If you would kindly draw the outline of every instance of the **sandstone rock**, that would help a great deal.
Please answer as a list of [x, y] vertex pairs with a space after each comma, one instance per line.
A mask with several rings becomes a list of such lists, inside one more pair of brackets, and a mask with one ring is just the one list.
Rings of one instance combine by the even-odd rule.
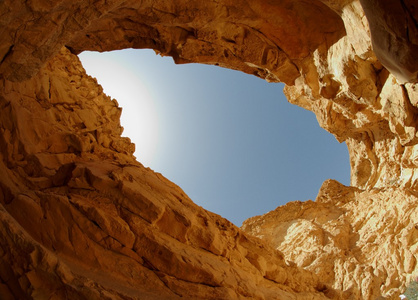
[[365, 299], [376, 299], [382, 295], [388, 299], [398, 299], [399, 288], [405, 289], [405, 284], [417, 275], [418, 243], [418, 227], [416, 222], [418, 215], [418, 199], [415, 192], [407, 189], [393, 188], [378, 190], [363, 191], [356, 188], [344, 186], [335, 181], [329, 180], [324, 183], [315, 202], [291, 202], [263, 216], [250, 218], [244, 222], [242, 229], [269, 242], [284, 254], [286, 259], [294, 262], [298, 265], [317, 274], [336, 289], [343, 291], [344, 298]]
[[418, 48], [418, 21], [417, 23], [418, 8], [417, 4], [410, 0], [404, 1], [387, 1], [361, 0], [362, 5], [370, 25], [370, 29], [372, 33], [372, 41], [373, 49], [379, 59], [384, 65], [389, 70], [403, 83], [410, 82], [416, 82], [418, 73], [418, 63], [416, 55]]
[[2, 271], [0, 275], [2, 286], [0, 297], [30, 298], [83, 299], [176, 299], [180, 297], [194, 299], [237, 299], [247, 297], [258, 299], [326, 299], [324, 292], [332, 293], [313, 273], [286, 264], [281, 253], [242, 232], [228, 221], [197, 206], [174, 184], [138, 163], [132, 155], [134, 148], [128, 139], [119, 137], [122, 131], [119, 123], [120, 109], [84, 71], [77, 57], [64, 48], [41, 69], [36, 77], [21, 83], [1, 82], [2, 91], [1, 145], [4, 150], [0, 167], [3, 173], [1, 184], [1, 219], [0, 242]]
[[[380, 297], [396, 299], [412, 275], [416, 275], [417, 245], [416, 221], [417, 213], [417, 119], [418, 99], [416, 54], [418, 13], [414, 1], [330, 0], [171, 1], [131, 0], [92, 1], [47, 0], [7, 1], [0, 2], [0, 223], [0, 299], [176, 299], [180, 297], [194, 299], [374, 299]], [[294, 202], [263, 216], [247, 220], [242, 231], [222, 218], [195, 205], [180, 188], [137, 162], [133, 156], [134, 146], [129, 139], [121, 137], [120, 112], [117, 102], [104, 95], [98, 83], [86, 74], [75, 55], [85, 50], [106, 51], [125, 48], [152, 48], [162, 55], [169, 55], [178, 63], [207, 63], [235, 69], [272, 81], [282, 81], [289, 101], [314, 112], [320, 125], [349, 146], [352, 188], [331, 181], [324, 183], [316, 202]]]

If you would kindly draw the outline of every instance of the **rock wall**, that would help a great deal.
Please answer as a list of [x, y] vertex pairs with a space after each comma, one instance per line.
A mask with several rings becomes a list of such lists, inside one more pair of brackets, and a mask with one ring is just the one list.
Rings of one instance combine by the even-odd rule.
[[292, 202], [260, 217], [254, 217], [245, 221], [242, 228], [244, 231], [268, 241], [279, 250], [283, 252], [286, 259], [318, 275], [327, 283], [331, 283], [334, 288], [343, 292], [343, 299], [378, 299], [382, 295], [386, 299], [399, 299], [399, 290], [404, 290], [406, 285], [417, 276], [418, 226], [416, 222], [418, 215], [418, 199], [416, 193], [408, 189], [392, 187], [380, 190], [373, 189], [365, 191], [352, 187], [346, 187], [335, 181], [329, 180], [324, 183], [315, 202]]
[[316, 275], [295, 266], [288, 266], [280, 252], [241, 231], [228, 221], [195, 205], [181, 189], [160, 175], [144, 167], [133, 158], [134, 145], [126, 138], [119, 137], [122, 131], [119, 120], [121, 110], [115, 101], [104, 95], [96, 81], [85, 73], [77, 57], [65, 48], [41, 68], [37, 75], [26, 81], [14, 83], [2, 79], [1, 116], [1, 139], [2, 159], [0, 165], [2, 177], [1, 185], [0, 274], [0, 299], [175, 299], [179, 298], [202, 299], [327, 299], [323, 292], [333, 293]]
[[[1, 147], [0, 208], [0, 295], [2, 299], [74, 298], [81, 299], [175, 299], [180, 297], [195, 299], [377, 299], [396, 299], [408, 280], [417, 273], [417, 186], [416, 161], [418, 92], [417, 81], [417, 9], [414, 1], [287, 0], [207, 1], [176, 0], [172, 1], [109, 1], [31, 0], [23, 2], [6, 0], [0, 3], [0, 143]], [[350, 154], [352, 187], [345, 187], [333, 181], [325, 182], [315, 202], [293, 202], [266, 215], [249, 219], [240, 230], [226, 220], [195, 205], [176, 185], [138, 163], [133, 156], [134, 145], [121, 136], [120, 113], [117, 102], [106, 97], [95, 80], [86, 75], [76, 56], [84, 50], [107, 51], [124, 48], [152, 48], [162, 55], [172, 56], [176, 63], [199, 62], [235, 69], [273, 81], [282, 81], [289, 101], [314, 112], [320, 125], [341, 141], [346, 141]]]

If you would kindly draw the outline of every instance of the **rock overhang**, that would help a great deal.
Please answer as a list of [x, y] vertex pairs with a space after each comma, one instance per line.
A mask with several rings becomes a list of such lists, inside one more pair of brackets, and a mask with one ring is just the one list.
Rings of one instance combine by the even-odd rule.
[[[154, 280], [138, 284], [144, 288], [147, 284], [173, 298], [185, 292], [183, 287], [194, 287], [187, 296], [201, 297], [215, 291], [214, 297], [237, 298], [248, 293], [262, 298], [275, 293], [283, 297], [295, 294], [312, 293], [312, 297], [339, 297], [332, 287], [349, 294], [346, 286], [330, 282], [326, 288], [317, 277], [296, 268], [287, 269], [280, 254], [244, 234], [226, 221], [195, 207], [182, 191], [161, 177], [143, 169], [132, 157], [133, 148], [129, 140], [120, 138], [119, 109], [83, 71], [74, 55], [84, 50], [105, 51], [126, 48], [152, 48], [164, 55], [172, 56], [177, 63], [193, 62], [215, 64], [253, 74], [271, 81], [285, 81], [288, 101], [314, 111], [320, 125], [348, 145], [351, 158], [353, 188], [347, 190], [337, 185], [325, 184], [322, 193], [331, 195], [330, 205], [356, 212], [360, 206], [352, 208], [335, 200], [343, 194], [354, 203], [365, 201], [362, 197], [353, 198], [352, 191], [388, 189], [382, 193], [382, 199], [405, 194], [409, 204], [416, 200], [413, 195], [417, 184], [415, 151], [417, 95], [416, 85], [397, 81], [400, 73], [402, 82], [416, 80], [413, 50], [416, 44], [413, 34], [397, 41], [396, 49], [389, 47], [374, 25], [398, 28], [396, 19], [369, 16], [367, 8], [373, 1], [264, 1], [215, 1], [211, 2], [181, 1], [168, 2], [115, 0], [102, 2], [45, 1], [7, 2], [2, 3], [0, 66], [2, 85], [2, 171], [2, 220], [9, 233], [3, 233], [2, 245], [6, 247], [7, 235], [24, 236], [38, 256], [32, 263], [33, 272], [20, 272], [19, 262], [10, 251], [5, 253], [13, 270], [8, 276], [23, 277], [35, 291], [43, 291], [36, 284], [44, 272], [57, 265], [52, 256], [71, 269], [68, 259], [74, 260], [85, 244], [101, 253], [116, 252], [125, 255], [124, 263], [135, 261], [136, 269], [122, 270], [124, 277], [129, 270], [141, 273], [140, 278], [156, 276]], [[75, 269], [55, 273], [51, 283], [71, 293], [80, 293], [69, 288], [73, 275], [81, 282], [86, 282]], [[244, 288], [237, 289], [233, 279], [227, 280], [229, 262], [233, 261], [235, 278], [245, 278]], [[380, 289], [367, 286], [352, 293], [356, 297], [373, 297]], [[403, 1], [402, 11], [411, 21], [417, 18], [410, 1]], [[71, 230], [71, 236], [63, 229], [47, 231], [62, 218]], [[400, 251], [409, 258], [403, 269], [412, 272], [415, 255]], [[82, 109], [88, 109], [97, 121], [84, 123]], [[112, 274], [115, 266], [113, 260], [103, 260], [99, 263]], [[80, 234], [74, 220], [86, 231], [79, 244], [72, 236]], [[304, 280], [306, 285], [296, 288], [299, 283], [288, 278], [293, 275]], [[361, 225], [353, 230], [367, 244]], [[219, 256], [221, 260], [212, 260], [195, 249]], [[417, 23], [407, 21], [408, 33], [415, 32]], [[181, 272], [182, 267], [200, 276], [195, 279]], [[387, 283], [381, 292], [393, 293], [393, 283]], [[326, 232], [333, 220], [325, 219], [321, 224]], [[18, 284], [12, 292], [18, 296], [25, 288]], [[95, 276], [95, 281], [109, 290], [108, 283]], [[9, 243], [11, 249], [21, 251], [22, 244]], [[405, 277], [405, 271], [391, 270], [392, 274]], [[401, 221], [404, 228], [409, 228], [410, 219]], [[392, 12], [383, 7], [385, 14], [399, 13], [399, 9]], [[300, 256], [306, 266], [313, 261]], [[347, 276], [347, 286], [357, 279]], [[90, 259], [100, 261], [100, 256], [91, 255]], [[182, 254], [183, 250], [190, 254], [189, 260]], [[401, 225], [397, 234], [405, 235]], [[36, 226], [45, 227], [44, 235]], [[398, 54], [407, 53], [407, 61]], [[250, 276], [244, 275], [243, 270], [249, 270]], [[399, 195], [391, 191], [399, 187]], [[265, 280], [276, 283], [273, 288]], [[202, 268], [202, 261], [211, 267]], [[40, 111], [35, 118], [31, 112]], [[142, 293], [153, 293], [145, 288]], [[136, 283], [129, 278], [128, 285]], [[402, 36], [402, 32], [391, 36]]]

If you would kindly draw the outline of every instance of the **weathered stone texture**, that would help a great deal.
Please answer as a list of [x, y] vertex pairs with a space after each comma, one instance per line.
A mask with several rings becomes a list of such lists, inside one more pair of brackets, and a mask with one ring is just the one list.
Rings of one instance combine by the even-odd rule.
[[[157, 299], [183, 298], [224, 299], [246, 298], [265, 299], [374, 299], [381, 296], [394, 300], [417, 269], [417, 136], [418, 89], [417, 84], [417, 7], [414, 1], [289, 0], [209, 1], [176, 0], [172, 1], [132, 0], [91, 1], [47, 0], [11, 1], [0, 1], [0, 205], [0, 298]], [[87, 76], [75, 55], [85, 50], [108, 51], [125, 48], [152, 48], [162, 55], [172, 56], [177, 63], [206, 63], [239, 70], [272, 81], [282, 81], [289, 101], [314, 112], [320, 125], [349, 146], [352, 188], [331, 181], [324, 183], [316, 202], [292, 203], [266, 215], [248, 220], [242, 230], [216, 215], [196, 206], [176, 185], [138, 163], [133, 156], [134, 144], [121, 136], [120, 111], [116, 101], [108, 98], [94, 79]]]
[[418, 217], [418, 199], [416, 193], [406, 189], [392, 188], [377, 190], [363, 191], [353, 187], [346, 187], [333, 180], [325, 181], [315, 202], [291, 202], [263, 216], [250, 218], [244, 222], [242, 229], [271, 243], [276, 248], [284, 253], [286, 259], [318, 275], [337, 290], [343, 291], [343, 299], [376, 299], [382, 295], [387, 299], [399, 299], [399, 287], [402, 291], [408, 282], [414, 279], [412, 275], [416, 270], [418, 255], [418, 225], [416, 221]]
[[1, 138], [2, 158], [0, 166], [2, 175], [0, 249], [2, 267], [0, 274], [0, 296], [12, 298], [99, 299], [176, 299], [182, 297], [193, 299], [238, 299], [247, 297], [257, 299], [325, 299], [323, 292], [333, 293], [312, 273], [286, 264], [281, 253], [258, 240], [245, 234], [228, 221], [195, 205], [181, 189], [160, 175], [144, 167], [133, 158], [134, 145], [126, 138], [120, 138], [122, 129], [119, 123], [120, 109], [115, 101], [104, 95], [96, 81], [85, 73], [77, 57], [65, 48], [49, 62], [32, 79], [17, 83], [1, 80]]

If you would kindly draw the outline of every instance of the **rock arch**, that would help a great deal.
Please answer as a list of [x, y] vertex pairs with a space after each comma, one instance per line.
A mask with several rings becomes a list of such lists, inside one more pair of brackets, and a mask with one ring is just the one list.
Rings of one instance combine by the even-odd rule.
[[[415, 160], [417, 95], [416, 84], [416, 10], [412, 1], [399, 1], [393, 10], [383, 4], [372, 18], [367, 11], [372, 0], [352, 1], [205, 1], [178, 0], [169, 2], [141, 1], [67, 1], [31, 0], [26, 2], [6, 1], [1, 2], [0, 69], [1, 220], [0, 241], [0, 296], [23, 299], [48, 297], [98, 299], [109, 297], [120, 299], [175, 299], [179, 297], [213, 299], [257, 298], [262, 299], [314, 299], [337, 298], [374, 299], [379, 296], [396, 297], [416, 270], [418, 236], [414, 225], [417, 215]], [[133, 146], [128, 139], [121, 138], [120, 109], [84, 71], [75, 54], [85, 50], [106, 51], [123, 48], [152, 48], [164, 55], [172, 56], [177, 63], [208, 63], [239, 70], [273, 81], [283, 81], [289, 101], [314, 112], [321, 126], [349, 145], [352, 170], [352, 187], [345, 187], [333, 181], [325, 182], [315, 202], [289, 204], [265, 216], [249, 219], [241, 231], [220, 217], [198, 207], [173, 183], [145, 168], [132, 157]], [[381, 28], [394, 28], [389, 32], [397, 47], [386, 43]], [[396, 16], [407, 16], [405, 27], [398, 25]]]

